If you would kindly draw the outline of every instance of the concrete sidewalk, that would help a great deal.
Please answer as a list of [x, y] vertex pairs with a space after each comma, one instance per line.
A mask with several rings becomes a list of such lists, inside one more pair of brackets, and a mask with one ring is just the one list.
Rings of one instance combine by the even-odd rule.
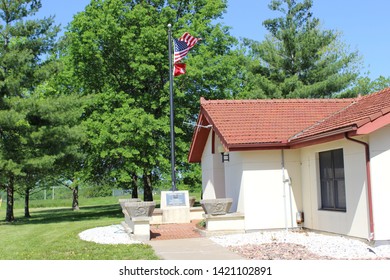
[[148, 242], [148, 244], [152, 246], [156, 253], [161, 259], [166, 260], [244, 260], [244, 258], [222, 246], [213, 242], [207, 238], [190, 238], [186, 239], [157, 240]]

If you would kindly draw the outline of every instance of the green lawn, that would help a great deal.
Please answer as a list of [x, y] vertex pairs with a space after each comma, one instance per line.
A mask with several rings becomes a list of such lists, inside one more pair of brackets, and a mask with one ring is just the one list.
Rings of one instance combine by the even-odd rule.
[[[47, 208], [31, 208], [31, 212], [32, 218], [27, 219], [23, 217], [24, 213], [21, 204], [16, 203], [15, 215], [16, 221], [12, 223], [4, 223], [6, 206], [4, 200], [0, 210], [0, 259], [5, 260], [157, 260], [158, 258], [150, 246], [137, 244], [131, 245], [105, 245], [84, 241], [79, 238], [78, 234], [84, 230], [100, 226], [106, 226], [116, 224], [120, 224], [123, 220], [123, 216], [118, 202], [118, 198], [103, 198], [101, 199], [91, 199], [80, 201], [81, 207], [80, 211], [73, 211], [68, 207], [58, 207], [59, 204], [71, 205], [70, 201], [56, 202], [57, 207]], [[50, 201], [46, 202], [32, 201], [31, 206], [48, 204]]]

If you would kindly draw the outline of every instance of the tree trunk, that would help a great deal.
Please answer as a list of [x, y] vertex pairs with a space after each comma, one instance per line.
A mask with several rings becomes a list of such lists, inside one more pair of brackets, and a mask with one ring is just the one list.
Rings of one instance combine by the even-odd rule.
[[14, 215], [14, 210], [13, 212], [14, 204], [14, 177], [15, 176], [11, 175], [7, 187], [7, 201], [6, 220], [8, 222], [12, 222], [15, 220]]
[[145, 174], [143, 175], [144, 191], [144, 201], [153, 201], [152, 187], [151, 180], [151, 175], [149, 174]]
[[31, 216], [29, 210], [29, 201], [30, 189], [28, 188], [26, 188], [25, 195], [25, 199], [24, 214], [25, 218], [30, 218]]
[[77, 184], [72, 190], [73, 198], [72, 205], [72, 209], [76, 211], [76, 210], [80, 210], [79, 209], [78, 194], [79, 188]]
[[138, 198], [138, 176], [134, 174], [132, 176], [132, 198]]

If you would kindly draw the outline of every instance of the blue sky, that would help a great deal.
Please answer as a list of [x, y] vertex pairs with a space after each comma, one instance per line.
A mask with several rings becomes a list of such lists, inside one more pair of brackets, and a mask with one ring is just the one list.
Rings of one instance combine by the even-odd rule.
[[[370, 71], [370, 77], [374, 79], [380, 76], [390, 77], [390, 22], [389, 18], [390, 4], [390, 0], [314, 0], [313, 11], [313, 15], [321, 20], [323, 29], [330, 29], [342, 32], [342, 41], [353, 51], [358, 50], [363, 59], [364, 71]], [[277, 13], [270, 11], [268, 7], [270, 0], [228, 0], [228, 8], [227, 12], [224, 16], [223, 21], [226, 25], [231, 27], [231, 34], [238, 38], [243, 37], [262, 41], [267, 33], [262, 24], [264, 20], [276, 17]], [[42, 15], [55, 15], [56, 22], [61, 24], [64, 29], [71, 20], [74, 14], [83, 10], [90, 0], [42, 0], [43, 6], [40, 13]]]

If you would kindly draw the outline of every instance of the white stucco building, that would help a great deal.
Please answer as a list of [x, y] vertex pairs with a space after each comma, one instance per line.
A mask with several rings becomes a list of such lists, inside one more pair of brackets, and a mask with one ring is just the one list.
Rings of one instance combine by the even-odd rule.
[[189, 162], [200, 162], [202, 167], [203, 198], [233, 198], [232, 212], [239, 212], [245, 215], [245, 231], [297, 227], [297, 212], [304, 213], [304, 228], [313, 229], [367, 239], [373, 241], [390, 240], [390, 168], [390, 88], [383, 91], [354, 99], [296, 99], [274, 100], [221, 100], [207, 101], [201, 98], [201, 108], [189, 155]]

